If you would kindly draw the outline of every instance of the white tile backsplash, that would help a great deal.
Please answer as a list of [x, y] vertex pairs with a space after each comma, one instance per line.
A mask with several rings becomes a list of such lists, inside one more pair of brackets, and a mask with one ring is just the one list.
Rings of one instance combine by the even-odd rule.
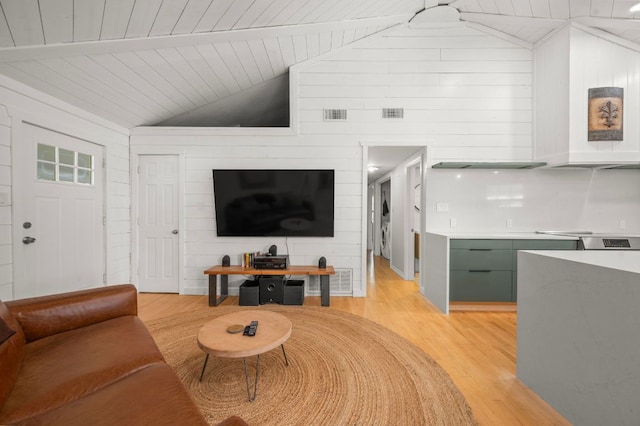
[[[640, 171], [636, 170], [550, 169], [520, 170], [440, 170], [428, 169], [427, 184], [427, 231], [450, 230], [451, 218], [455, 218], [457, 232], [497, 231], [504, 232], [528, 232], [538, 230], [587, 230], [598, 232], [640, 233]], [[448, 212], [437, 212], [437, 205], [441, 203], [449, 204]], [[620, 221], [625, 221], [625, 229], [620, 228]], [[506, 228], [509, 220], [512, 228]]]

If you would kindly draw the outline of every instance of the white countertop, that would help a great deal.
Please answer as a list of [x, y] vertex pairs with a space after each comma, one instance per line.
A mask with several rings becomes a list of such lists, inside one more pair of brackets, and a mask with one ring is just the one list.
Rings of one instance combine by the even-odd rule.
[[570, 250], [566, 251], [558, 250], [533, 251], [529, 250], [524, 252], [544, 256], [602, 267], [620, 270], [640, 274], [640, 251], [636, 250]]
[[436, 231], [434, 232], [427, 232], [427, 233], [444, 236], [450, 239], [514, 239], [549, 240], [577, 240], [577, 237], [561, 236], [557, 235], [541, 234], [534, 232], [515, 232], [511, 233], [507, 232], [503, 233], [487, 232], [464, 232], [442, 231], [440, 232]]

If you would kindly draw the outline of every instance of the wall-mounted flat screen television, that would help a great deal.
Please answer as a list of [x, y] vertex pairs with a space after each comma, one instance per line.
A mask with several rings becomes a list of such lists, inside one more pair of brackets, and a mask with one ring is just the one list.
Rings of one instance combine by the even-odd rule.
[[272, 169], [213, 169], [214, 200], [217, 236], [279, 236], [334, 237], [334, 170]]

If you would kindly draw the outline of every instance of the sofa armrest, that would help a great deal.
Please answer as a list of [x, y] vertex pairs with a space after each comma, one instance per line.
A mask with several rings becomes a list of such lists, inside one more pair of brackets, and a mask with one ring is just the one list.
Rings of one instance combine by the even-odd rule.
[[122, 316], [137, 315], [137, 290], [132, 284], [125, 284], [37, 297], [5, 302], [10, 311], [18, 321], [24, 332], [27, 343], [38, 339]]

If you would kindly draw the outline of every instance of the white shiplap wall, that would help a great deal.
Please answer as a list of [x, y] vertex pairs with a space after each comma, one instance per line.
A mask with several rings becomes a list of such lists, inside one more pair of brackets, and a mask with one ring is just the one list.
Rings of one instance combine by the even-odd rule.
[[[486, 160], [530, 160], [532, 147], [532, 51], [503, 39], [484, 33], [460, 23], [455, 23], [447, 28], [411, 28], [406, 26], [388, 30], [323, 59], [300, 67], [299, 86], [300, 128], [303, 134], [326, 135], [352, 135], [361, 138], [384, 140], [422, 139], [431, 141], [433, 160], [467, 159]], [[323, 122], [322, 108], [348, 109], [348, 120], [340, 122]], [[404, 119], [381, 119], [381, 108], [404, 108]]]
[[[230, 129], [226, 131], [219, 129], [141, 128], [132, 130], [131, 147], [134, 154], [174, 153], [183, 155], [185, 168], [183, 237], [185, 266], [182, 288], [185, 294], [207, 294], [207, 277], [202, 272], [209, 267], [218, 264], [225, 254], [230, 256], [232, 264], [240, 264], [242, 252], [266, 252], [271, 244], [278, 245], [278, 253], [289, 253], [291, 264], [298, 265], [317, 264], [319, 256], [325, 256], [329, 264], [341, 269], [352, 269], [354, 283], [360, 283], [362, 279], [360, 272], [360, 230], [361, 202], [360, 197], [362, 182], [360, 167], [361, 149], [353, 142], [346, 143], [341, 137], [330, 141], [321, 138], [293, 136], [289, 131], [281, 131], [272, 136], [249, 136], [244, 129]], [[260, 168], [335, 169], [335, 236], [331, 238], [266, 238], [216, 237], [213, 197], [212, 168]], [[230, 277], [230, 284], [232, 288], [240, 284], [243, 278]]]
[[[399, 28], [374, 35], [367, 40], [291, 69], [294, 123], [299, 125], [299, 134], [275, 129], [221, 129], [137, 128], [132, 131], [131, 146], [135, 154], [174, 153], [184, 155], [186, 172], [184, 214], [185, 268], [183, 288], [188, 293], [206, 293], [207, 283], [203, 270], [220, 262], [222, 255], [230, 254], [234, 263], [239, 263], [239, 253], [254, 250], [266, 250], [271, 243], [290, 253], [292, 264], [313, 264], [323, 255], [335, 268], [353, 269], [354, 295], [364, 295], [365, 273], [361, 270], [363, 199], [361, 142], [374, 141], [391, 145], [415, 145], [417, 140], [434, 147], [434, 158], [442, 160], [457, 158], [506, 160], [531, 159], [532, 54], [530, 50], [456, 23], [450, 28], [426, 29]], [[289, 238], [287, 251], [284, 239], [221, 238], [215, 237], [211, 169], [218, 168], [328, 168], [336, 170], [336, 237], [327, 239]], [[349, 118], [343, 122], [322, 121], [324, 108], [347, 108]], [[405, 118], [401, 120], [382, 120], [382, 107], [405, 107]]]
[[0, 299], [9, 300], [13, 297], [13, 279], [12, 234], [18, 234], [19, 229], [12, 229], [19, 225], [12, 222], [11, 213], [11, 206], [21, 194], [16, 194], [12, 189], [12, 170], [21, 165], [12, 163], [11, 147], [23, 141], [15, 139], [24, 133], [22, 127], [29, 123], [89, 141], [105, 147], [106, 168], [106, 180], [105, 201], [107, 222], [106, 227], [106, 255], [107, 283], [112, 284], [130, 282], [130, 192], [128, 130], [115, 125], [5, 77], [0, 76], [0, 193], [8, 193], [9, 206], [0, 205]]
[[6, 106], [0, 104], [0, 300], [12, 299], [12, 292], [13, 277], [11, 227], [12, 220], [11, 211], [11, 172], [12, 168], [11, 161], [11, 121]]
[[[536, 48], [536, 142], [535, 159], [552, 163], [583, 162], [610, 162], [640, 161], [640, 124], [637, 118], [640, 113], [640, 51], [629, 47], [607, 34], [574, 25], [564, 29]], [[587, 122], [588, 88], [611, 87], [624, 88], [624, 139], [620, 141], [588, 141]]]

